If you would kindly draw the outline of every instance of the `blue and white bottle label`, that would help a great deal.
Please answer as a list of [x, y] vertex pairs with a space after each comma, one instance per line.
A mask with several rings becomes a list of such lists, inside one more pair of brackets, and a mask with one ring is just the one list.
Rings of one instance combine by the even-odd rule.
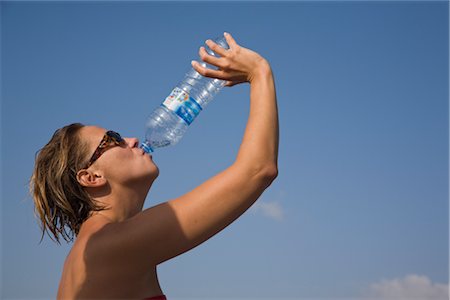
[[171, 93], [165, 100], [162, 104], [164, 106], [168, 109], [172, 111], [180, 117], [189, 125], [193, 122], [193, 121], [198, 115], [203, 108], [187, 93], [181, 89], [176, 86]]

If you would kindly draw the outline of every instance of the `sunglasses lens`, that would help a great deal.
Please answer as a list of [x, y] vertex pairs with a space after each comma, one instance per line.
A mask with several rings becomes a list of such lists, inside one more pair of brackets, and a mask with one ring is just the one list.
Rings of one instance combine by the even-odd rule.
[[112, 131], [108, 131], [107, 133], [109, 137], [110, 137], [117, 142], [120, 143], [124, 141], [122, 137], [121, 137], [119, 133]]

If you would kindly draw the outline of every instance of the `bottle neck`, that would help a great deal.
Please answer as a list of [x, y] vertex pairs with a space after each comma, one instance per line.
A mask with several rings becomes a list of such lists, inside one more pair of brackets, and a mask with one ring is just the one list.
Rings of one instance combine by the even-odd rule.
[[146, 140], [145, 142], [141, 143], [140, 148], [144, 150], [147, 154], [155, 152], [154, 151], [153, 149], [150, 145]]

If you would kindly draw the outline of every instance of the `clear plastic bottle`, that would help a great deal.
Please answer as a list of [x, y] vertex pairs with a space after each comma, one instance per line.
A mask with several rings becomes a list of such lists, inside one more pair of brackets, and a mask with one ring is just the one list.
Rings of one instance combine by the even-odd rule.
[[[190, 125], [199, 114], [225, 85], [225, 81], [217, 79], [208, 78], [199, 74], [195, 69], [191, 68], [186, 74], [184, 78], [172, 91], [159, 107], [154, 110], [148, 118], [145, 127], [145, 139], [140, 146], [145, 152], [149, 153], [153, 152], [155, 148], [163, 147], [176, 144], [182, 137]], [[217, 44], [226, 49], [230, 49], [224, 37], [220, 37], [212, 40]], [[205, 50], [211, 55], [218, 57], [220, 56], [212, 51], [209, 47], [205, 46]], [[217, 68], [201, 61], [202, 65], [213, 69]]]

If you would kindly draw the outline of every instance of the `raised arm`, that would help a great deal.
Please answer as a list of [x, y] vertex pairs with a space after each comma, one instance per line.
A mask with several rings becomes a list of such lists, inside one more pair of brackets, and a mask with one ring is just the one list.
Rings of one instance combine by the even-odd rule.
[[[272, 72], [268, 62], [258, 54], [237, 44], [229, 34], [226, 39], [230, 46], [230, 51], [226, 51], [208, 40], [208, 46], [219, 54], [222, 58], [214, 58], [201, 49], [200, 56], [205, 62], [220, 67], [219, 71], [202, 68], [198, 63], [192, 65], [201, 75], [228, 80], [229, 86], [242, 82], [250, 81], [250, 112], [243, 139], [236, 159], [233, 165], [182, 197], [169, 202], [175, 213], [183, 232], [184, 243], [174, 241], [164, 242], [162, 249], [173, 249], [175, 254], [191, 248], [203, 242], [227, 226], [246, 211], [250, 207], [277, 176], [278, 134], [278, 117], [274, 82]], [[162, 260], [169, 258], [164, 254]]]
[[244, 213], [258, 198], [277, 176], [278, 134], [278, 117], [274, 81], [269, 63], [257, 53], [238, 45], [230, 35], [225, 35], [230, 48], [226, 50], [208, 40], [207, 45], [222, 57], [220, 58], [209, 56], [202, 47], [199, 56], [207, 63], [218, 66], [219, 70], [206, 69], [193, 62], [193, 66], [201, 75], [227, 80], [228, 87], [243, 82], [250, 82], [250, 113], [241, 145], [235, 161], [231, 166], [184, 195], [146, 210], [124, 223], [126, 237], [120, 242], [135, 254], [133, 259], [137, 262], [146, 259], [153, 264], [158, 264], [189, 250], [205, 241], [223, 229]]

